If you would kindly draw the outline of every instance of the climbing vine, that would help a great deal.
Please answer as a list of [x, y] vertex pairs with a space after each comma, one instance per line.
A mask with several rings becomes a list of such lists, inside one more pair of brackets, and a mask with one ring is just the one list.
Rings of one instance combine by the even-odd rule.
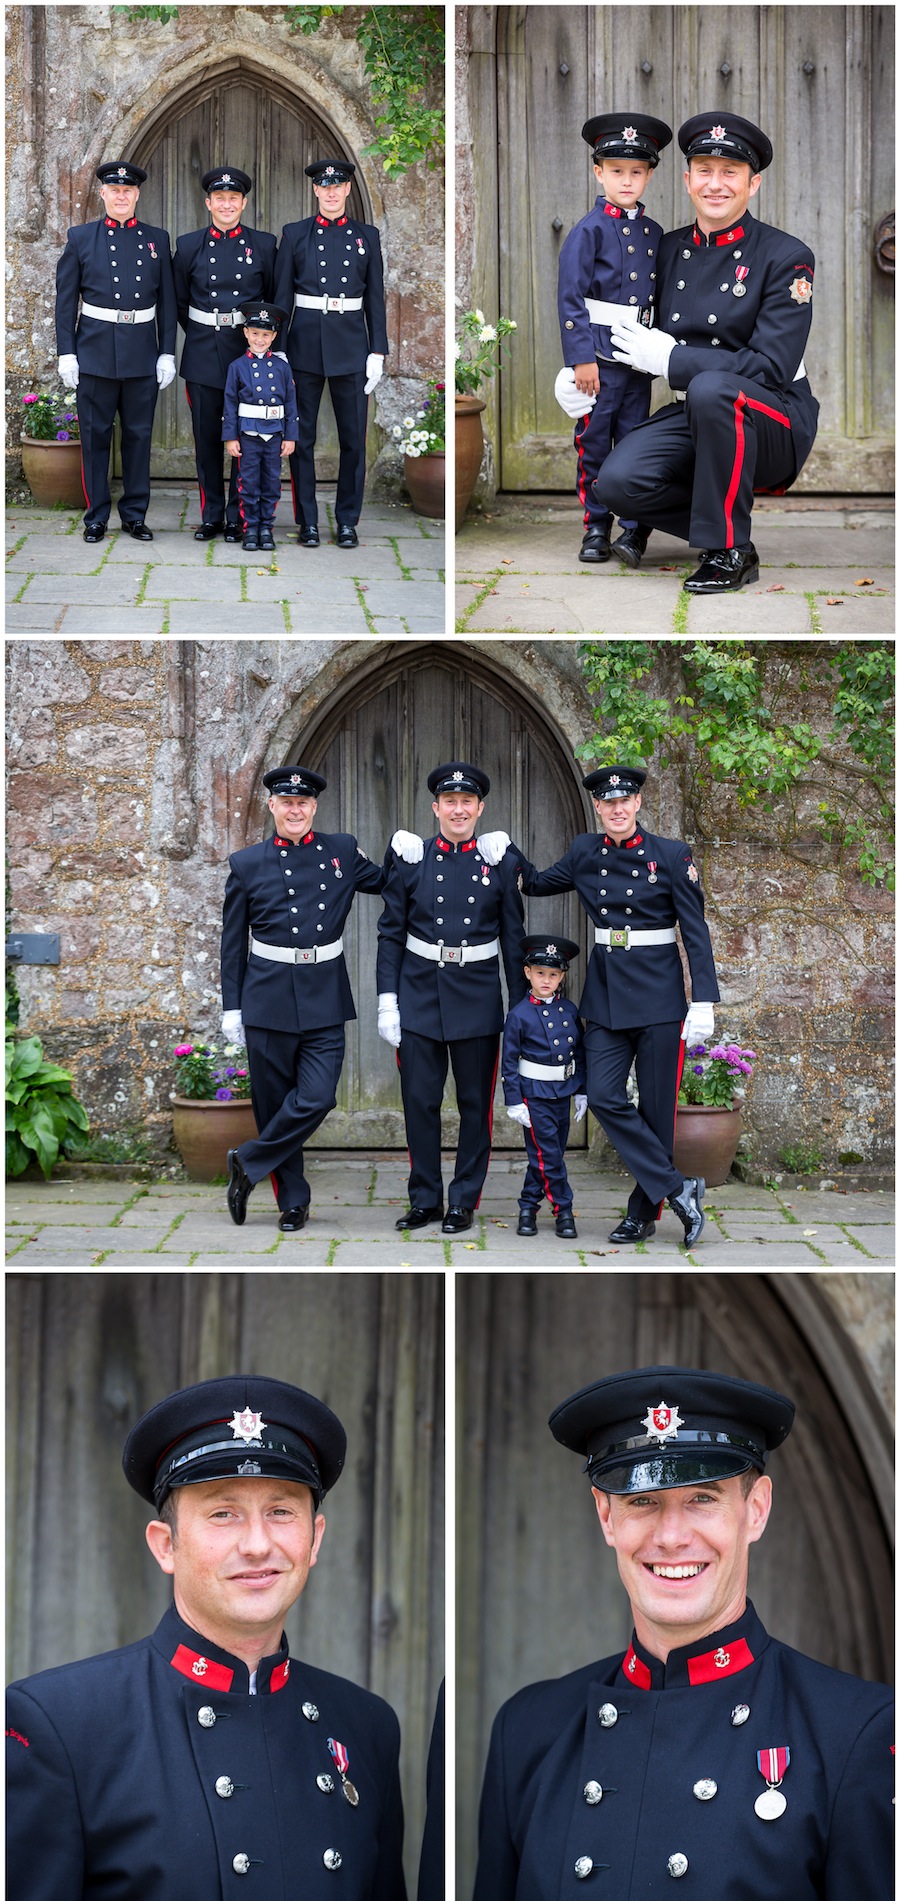
[[431, 170], [437, 166], [445, 137], [442, 74], [444, 61], [445, 25], [443, 8], [429, 5], [402, 6], [380, 5], [349, 10], [339, 5], [293, 5], [284, 10], [292, 31], [308, 35], [318, 31], [325, 19], [352, 11], [356, 39], [363, 51], [366, 73], [370, 80], [379, 136], [365, 151], [380, 154], [388, 178], [399, 178], [413, 165], [423, 161]]
[[[788, 849], [811, 830], [855, 863], [863, 883], [893, 890], [894, 656], [890, 643], [799, 643], [791, 646], [726, 640], [624, 641], [583, 643], [579, 650], [597, 725], [594, 735], [577, 749], [580, 757], [598, 763], [645, 764], [657, 753], [659, 766], [678, 770], [686, 801], [694, 810], [715, 785], [730, 789], [740, 807], [772, 815], [781, 843]], [[826, 715], [814, 724], [803, 717], [804, 703], [813, 693]], [[816, 816], [810, 819], [809, 800], [818, 793]]]

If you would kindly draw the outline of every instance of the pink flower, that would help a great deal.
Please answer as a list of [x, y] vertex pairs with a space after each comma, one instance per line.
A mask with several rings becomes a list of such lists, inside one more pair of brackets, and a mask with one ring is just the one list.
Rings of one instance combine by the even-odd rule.
[[26, 394], [22, 399], [24, 405], [32, 405], [39, 400], [37, 394], [32, 393], [30, 394]]
[[175, 1046], [174, 1053], [175, 1057], [191, 1055], [194, 1046], [189, 1043]]

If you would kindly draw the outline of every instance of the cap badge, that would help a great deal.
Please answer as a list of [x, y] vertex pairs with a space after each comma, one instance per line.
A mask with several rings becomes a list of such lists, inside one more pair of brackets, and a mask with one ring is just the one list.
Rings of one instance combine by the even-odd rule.
[[234, 182], [229, 173], [226, 172], [221, 175], [221, 183], [226, 184], [231, 184]]
[[641, 1423], [649, 1436], [655, 1437], [660, 1446], [676, 1436], [678, 1430], [684, 1423], [680, 1416], [677, 1406], [673, 1408], [661, 1401], [655, 1406], [651, 1406]]
[[335, 175], [335, 168], [330, 165], [326, 167], [324, 176], [331, 177]]
[[452, 775], [452, 779], [454, 783], [461, 782], [464, 776], [462, 771], [457, 770]]
[[627, 126], [623, 130], [622, 138], [630, 142], [636, 141], [638, 136], [636, 128]]
[[609, 784], [612, 786], [618, 786], [621, 782], [619, 775], [613, 773], [609, 778]]
[[241, 1413], [235, 1412], [230, 1422], [231, 1428], [235, 1439], [241, 1439], [247, 1445], [261, 1442], [261, 1436], [265, 1426], [260, 1414], [245, 1408]]
[[710, 136], [716, 140], [720, 140], [726, 137], [726, 128], [720, 124], [711, 128]]
[[121, 165], [117, 170], [116, 176], [121, 179], [127, 179], [127, 168]]
[[298, 774], [292, 774], [290, 778], [290, 784], [295, 785], [299, 785], [301, 782], [301, 776]]
[[547, 954], [553, 955], [557, 954], [557, 946], [553, 943], [548, 943], [547, 948]]
[[268, 322], [269, 318], [269, 312], [264, 308], [260, 308], [259, 315], [260, 319], [264, 322]]

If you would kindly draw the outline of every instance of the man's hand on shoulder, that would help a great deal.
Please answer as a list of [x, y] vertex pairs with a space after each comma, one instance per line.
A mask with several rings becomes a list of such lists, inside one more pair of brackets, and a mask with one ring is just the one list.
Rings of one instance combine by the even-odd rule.
[[406, 863], [415, 864], [422, 862], [424, 851], [424, 844], [421, 836], [399, 829], [393, 835], [390, 842], [392, 850]]
[[480, 835], [477, 841], [478, 849], [481, 856], [488, 865], [495, 866], [502, 860], [511, 843], [509, 835], [503, 831], [495, 831]]

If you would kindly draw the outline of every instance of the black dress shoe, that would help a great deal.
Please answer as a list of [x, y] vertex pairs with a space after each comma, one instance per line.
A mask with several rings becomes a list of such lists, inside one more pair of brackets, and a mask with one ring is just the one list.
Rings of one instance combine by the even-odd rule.
[[337, 546], [343, 548], [353, 548], [359, 546], [357, 533], [355, 527], [349, 524], [340, 524], [337, 528], [335, 539]]
[[240, 522], [226, 522], [224, 530], [224, 543], [233, 545], [240, 544], [243, 538], [243, 531]]
[[750, 543], [746, 547], [707, 551], [697, 570], [683, 582], [683, 590], [695, 594], [708, 594], [734, 590], [745, 584], [756, 582], [759, 578], [759, 561], [754, 545]]
[[267, 526], [260, 529], [259, 536], [259, 546], [261, 550], [272, 551], [275, 547], [275, 543], [271, 528]]
[[237, 1225], [243, 1225], [246, 1215], [247, 1201], [254, 1185], [246, 1174], [236, 1149], [228, 1150], [229, 1181], [227, 1191], [227, 1203], [233, 1222]]
[[298, 527], [297, 539], [298, 545], [311, 548], [320, 546], [320, 537], [317, 525], [302, 525]]
[[571, 1210], [559, 1212], [555, 1221], [555, 1233], [562, 1238], [577, 1238], [577, 1230]]
[[608, 1236], [609, 1241], [618, 1245], [628, 1245], [651, 1238], [655, 1232], [655, 1220], [642, 1222], [626, 1214], [621, 1221]]
[[259, 550], [259, 537], [257, 531], [243, 533], [242, 546], [244, 551], [254, 552]]
[[537, 1211], [533, 1207], [520, 1210], [516, 1233], [521, 1236], [537, 1236]]
[[105, 537], [106, 529], [106, 523], [95, 522], [87, 525], [83, 531], [83, 540], [88, 543], [98, 543]]
[[296, 1232], [303, 1228], [307, 1220], [309, 1212], [309, 1206], [281, 1211], [278, 1224], [280, 1230], [284, 1232]]
[[578, 558], [584, 564], [604, 564], [610, 558], [610, 540], [608, 527], [594, 525], [588, 527], [584, 535]]
[[222, 520], [215, 522], [203, 522], [195, 529], [193, 538], [199, 542], [208, 542], [223, 532], [225, 524]]
[[143, 542], [151, 542], [154, 538], [152, 532], [143, 520], [134, 522], [122, 522], [122, 528], [136, 540]]
[[474, 1210], [457, 1205], [449, 1205], [442, 1226], [442, 1232], [446, 1234], [454, 1234], [465, 1231], [473, 1225]]
[[646, 550], [651, 531], [639, 525], [623, 532], [612, 545], [611, 552], [614, 557], [632, 569], [637, 569]]
[[668, 1198], [669, 1204], [682, 1223], [685, 1233], [684, 1246], [689, 1250], [696, 1242], [702, 1233], [706, 1219], [701, 1206], [705, 1193], [705, 1178], [689, 1178], [684, 1181], [682, 1189], [679, 1193]]
[[395, 1225], [398, 1230], [415, 1229], [443, 1219], [443, 1204], [439, 1204], [431, 1207], [411, 1206], [405, 1215], [397, 1220]]

